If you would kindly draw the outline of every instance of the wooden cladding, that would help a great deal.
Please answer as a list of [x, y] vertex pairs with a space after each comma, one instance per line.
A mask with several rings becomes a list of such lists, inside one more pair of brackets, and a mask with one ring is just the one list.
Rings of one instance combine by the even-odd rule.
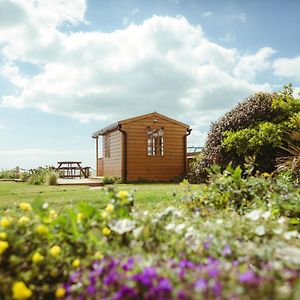
[[104, 176], [112, 176], [125, 177], [129, 182], [143, 179], [155, 181], [169, 181], [184, 174], [186, 167], [186, 136], [189, 131], [187, 125], [157, 113], [153, 113], [141, 116], [117, 122], [107, 130], [100, 130], [93, 135], [94, 139], [98, 135], [103, 135], [102, 144], [102, 159], [97, 161], [99, 173]]

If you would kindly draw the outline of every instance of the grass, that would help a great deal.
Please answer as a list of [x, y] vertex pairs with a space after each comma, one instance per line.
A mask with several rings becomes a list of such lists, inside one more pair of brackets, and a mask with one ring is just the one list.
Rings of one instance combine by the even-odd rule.
[[[5, 182], [0, 182], [0, 210], [12, 207], [20, 202], [31, 202], [37, 198], [40, 198], [49, 203], [51, 207], [58, 210], [63, 207], [67, 206], [71, 206], [79, 202], [85, 201], [96, 204], [101, 208], [105, 206], [108, 200], [105, 188], [99, 189], [95, 189], [84, 186], [36, 186], [25, 183]], [[113, 186], [118, 190], [135, 191], [135, 205], [137, 210], [157, 210], [170, 205], [178, 205], [178, 200], [181, 199], [184, 194], [185, 186], [177, 184], [119, 184]], [[195, 184], [194, 189], [199, 188]]]

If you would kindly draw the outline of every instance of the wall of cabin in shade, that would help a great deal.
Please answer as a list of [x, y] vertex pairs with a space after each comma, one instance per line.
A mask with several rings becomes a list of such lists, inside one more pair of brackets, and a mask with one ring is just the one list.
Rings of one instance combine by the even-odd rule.
[[[132, 181], [140, 179], [146, 179], [156, 181], [169, 181], [183, 174], [185, 169], [185, 160], [184, 137], [187, 132], [186, 128], [170, 121], [158, 117], [156, 122], [154, 124], [154, 116], [149, 116], [149, 117], [123, 124], [121, 128], [127, 132], [127, 180]], [[148, 156], [147, 149], [147, 130], [148, 126], [155, 128], [164, 128], [164, 156]]]
[[[116, 130], [115, 131], [109, 132], [104, 135], [102, 139], [102, 151], [103, 171], [103, 175], [106, 176], [113, 176], [122, 177], [122, 134], [120, 131]], [[110, 155], [109, 157], [105, 157], [105, 136], [106, 136], [109, 135], [110, 139]]]

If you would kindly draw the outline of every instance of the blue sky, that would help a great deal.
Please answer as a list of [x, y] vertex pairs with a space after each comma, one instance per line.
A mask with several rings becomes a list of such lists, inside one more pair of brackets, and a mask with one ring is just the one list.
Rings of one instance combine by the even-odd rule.
[[17, 165], [28, 169], [42, 165], [55, 165], [58, 160], [78, 160], [94, 168], [94, 140], [90, 137], [93, 132], [115, 121], [140, 114], [156, 111], [190, 124], [194, 131], [189, 140], [189, 145], [203, 145], [210, 124], [244, 98], [258, 91], [271, 91], [280, 89], [285, 83], [292, 82], [296, 92], [300, 91], [300, 53], [298, 37], [300, 30], [300, 1], [294, 0], [237, 1], [165, 0], [139, 1], [125, 0], [120, 1], [82, 0], [0, 0], [0, 168], [11, 168]]

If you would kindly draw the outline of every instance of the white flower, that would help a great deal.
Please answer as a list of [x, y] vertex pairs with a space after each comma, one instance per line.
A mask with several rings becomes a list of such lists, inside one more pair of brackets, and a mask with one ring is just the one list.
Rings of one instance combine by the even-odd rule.
[[217, 219], [216, 222], [218, 224], [222, 224], [223, 222], [223, 220], [221, 219]]
[[274, 234], [277, 234], [278, 235], [282, 233], [283, 231], [283, 229], [279, 227], [278, 228], [274, 228], [273, 230]]
[[174, 230], [175, 226], [175, 224], [174, 223], [170, 223], [166, 225], [165, 228], [167, 230]]
[[283, 236], [284, 236], [285, 239], [289, 240], [293, 237], [297, 237], [298, 234], [297, 231], [289, 231], [285, 232]]
[[269, 219], [270, 215], [271, 217], [271, 212], [269, 211], [265, 211], [262, 215], [262, 216], [265, 220]]
[[280, 217], [277, 221], [278, 224], [284, 224], [285, 222], [285, 218], [284, 217]]
[[131, 220], [127, 219], [123, 219], [112, 222], [109, 225], [110, 229], [119, 234], [123, 234], [127, 232], [132, 231], [135, 227], [135, 222]]
[[255, 230], [256, 234], [259, 236], [263, 236], [265, 233], [265, 229], [264, 225], [259, 225], [261, 226], [257, 226]]
[[136, 228], [133, 230], [133, 235], [136, 240], [140, 235], [142, 232], [144, 228], [145, 227], [141, 226]]
[[180, 223], [182, 224], [177, 225], [175, 230], [178, 232], [182, 231], [185, 227], [186, 225], [184, 223]]
[[261, 210], [257, 210], [259, 209], [255, 210], [254, 210], [246, 214], [245, 217], [253, 221], [257, 221], [260, 217], [261, 213]]
[[46, 201], [42, 206], [42, 209], [47, 209], [49, 205], [48, 204]]

